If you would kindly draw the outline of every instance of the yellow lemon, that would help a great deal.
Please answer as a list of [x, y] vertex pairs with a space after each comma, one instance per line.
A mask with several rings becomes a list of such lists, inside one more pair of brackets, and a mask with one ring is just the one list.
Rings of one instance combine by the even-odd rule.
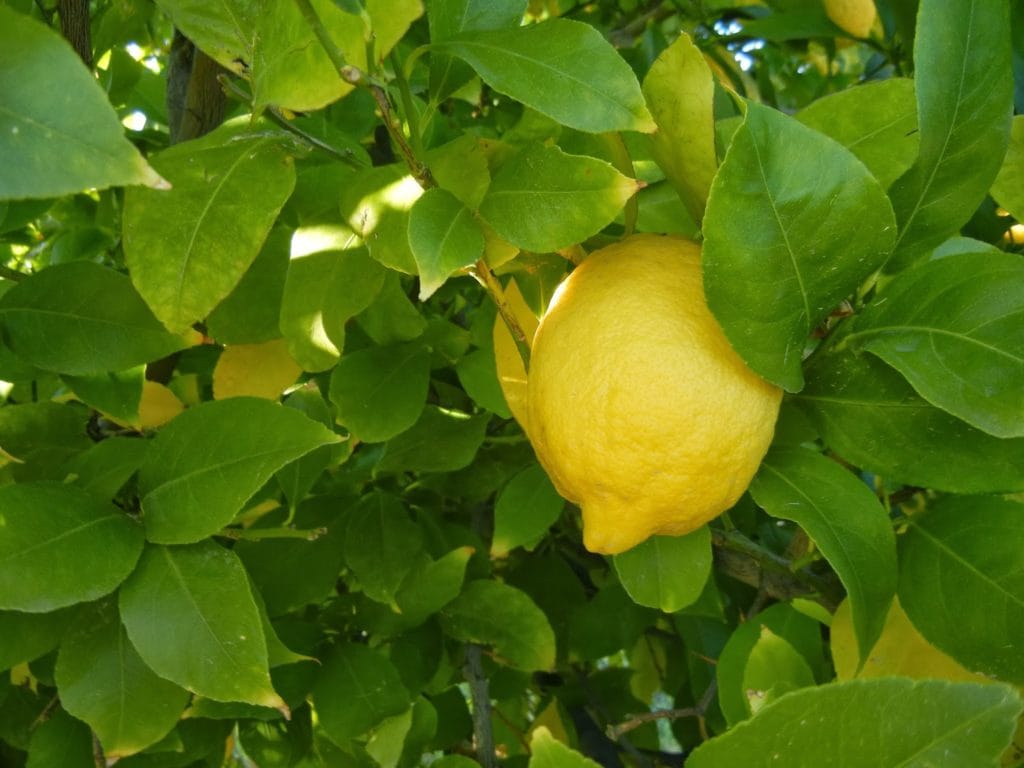
[[782, 392], [751, 371], [733, 349], [706, 305], [702, 283], [699, 245], [684, 239], [638, 234], [591, 254], [558, 288], [534, 338], [527, 388], [529, 436], [539, 459], [562, 496], [582, 506], [585, 546], [591, 551], [608, 554], [623, 552], [655, 534], [680, 535], [695, 529], [733, 505], [748, 486], [772, 440]]
[[874, 0], [824, 0], [824, 6], [828, 17], [837, 26], [846, 32], [857, 38], [866, 38], [870, 36], [877, 16]]

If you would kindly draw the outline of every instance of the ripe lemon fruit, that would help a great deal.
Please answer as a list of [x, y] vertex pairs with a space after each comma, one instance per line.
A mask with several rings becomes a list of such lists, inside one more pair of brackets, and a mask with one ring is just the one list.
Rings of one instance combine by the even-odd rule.
[[870, 36], [877, 16], [877, 12], [874, 0], [824, 0], [824, 5], [827, 15], [832, 22], [841, 29], [857, 38], [866, 38]]
[[699, 245], [679, 238], [637, 234], [591, 254], [558, 288], [534, 336], [527, 386], [529, 436], [538, 458], [561, 495], [582, 507], [584, 543], [588, 550], [609, 555], [625, 551], [653, 535], [680, 535], [693, 530], [732, 506], [747, 488], [772, 440], [782, 392], [750, 370], [731, 346], [707, 306], [702, 285]]

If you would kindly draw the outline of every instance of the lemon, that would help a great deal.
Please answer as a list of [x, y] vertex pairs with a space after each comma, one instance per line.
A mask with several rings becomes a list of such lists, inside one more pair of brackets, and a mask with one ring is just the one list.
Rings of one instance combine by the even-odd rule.
[[837, 26], [846, 32], [857, 38], [865, 38], [869, 37], [875, 23], [877, 11], [873, 0], [824, 0], [824, 6], [828, 17]]
[[608, 554], [623, 552], [655, 534], [680, 535], [695, 529], [733, 505], [749, 484], [772, 439], [782, 393], [749, 369], [731, 346], [707, 306], [703, 291], [698, 244], [678, 238], [639, 234], [591, 254], [558, 288], [534, 338], [527, 387], [530, 441], [559, 493], [582, 507], [584, 545], [591, 551]]

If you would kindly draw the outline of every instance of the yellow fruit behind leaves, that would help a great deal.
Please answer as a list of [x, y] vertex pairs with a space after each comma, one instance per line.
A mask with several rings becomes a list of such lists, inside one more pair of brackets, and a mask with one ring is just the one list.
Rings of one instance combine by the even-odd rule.
[[749, 485], [772, 439], [782, 392], [752, 372], [733, 349], [705, 303], [698, 245], [684, 239], [638, 234], [590, 255], [559, 287], [535, 334], [527, 386], [528, 434], [539, 459], [562, 496], [582, 506], [585, 546], [593, 552], [612, 554], [625, 551], [653, 535], [680, 535], [694, 530], [733, 505]]
[[276, 401], [285, 389], [294, 383], [301, 372], [301, 368], [290, 355], [284, 339], [277, 339], [265, 343], [246, 345], [227, 346], [218, 360], [213, 375], [213, 393], [215, 399], [244, 396], [259, 397]]
[[824, 0], [824, 6], [829, 19], [840, 28], [856, 38], [866, 38], [870, 36], [877, 17], [877, 11], [873, 0]]
[[157, 382], [146, 380], [143, 385], [139, 409], [139, 416], [137, 426], [142, 429], [154, 429], [163, 425], [184, 411], [184, 405], [169, 388]]

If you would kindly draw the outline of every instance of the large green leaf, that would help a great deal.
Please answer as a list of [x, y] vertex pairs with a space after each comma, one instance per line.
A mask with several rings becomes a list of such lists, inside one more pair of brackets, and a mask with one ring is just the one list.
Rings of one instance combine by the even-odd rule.
[[93, 756], [92, 734], [85, 724], [73, 718], [58, 706], [49, 716], [31, 731], [31, 740], [28, 745], [28, 760], [25, 768], [48, 768], [59, 765], [63, 768], [95, 768], [95, 760]]
[[914, 55], [921, 150], [913, 166], [891, 187], [890, 194], [899, 227], [896, 251], [887, 268], [896, 270], [903, 267], [959, 230], [982, 202], [998, 172], [1008, 144], [1013, 103], [1013, 79], [1007, 76], [1011, 65], [1009, 0], [920, 0]]
[[557, 147], [534, 143], [522, 150], [498, 170], [480, 206], [480, 214], [502, 238], [519, 247], [536, 252], [553, 251], [582, 241], [598, 232], [612, 221], [639, 186], [635, 180], [624, 176], [609, 164], [595, 158], [565, 154]]
[[72, 405], [48, 401], [14, 404], [6, 404], [0, 410], [0, 448], [6, 455], [26, 464], [52, 462], [58, 466], [76, 454], [91, 447], [92, 443], [86, 433], [87, 414], [81, 409]]
[[407, 626], [414, 626], [422, 622], [456, 598], [461, 590], [465, 576], [466, 568], [473, 551], [471, 547], [466, 546], [453, 550], [437, 560], [428, 563], [410, 573], [395, 596], [395, 601]]
[[837, 463], [813, 451], [797, 448], [771, 450], [749, 489], [755, 501], [773, 516], [794, 521], [801, 526], [837, 573], [848, 592], [862, 663], [880, 634], [897, 584], [896, 546], [889, 517], [874, 495], [863, 482]]
[[489, 418], [487, 414], [472, 416], [460, 412], [428, 405], [412, 427], [389, 441], [377, 466], [378, 471], [402, 471], [447, 472], [463, 468], [471, 462], [482, 443]]
[[320, 446], [338, 442], [338, 436], [300, 412], [260, 398], [231, 398], [202, 404], [186, 411], [161, 430], [150, 447], [139, 474], [139, 487], [147, 536], [151, 541], [174, 544], [194, 542], [216, 532], [230, 521], [248, 499], [283, 466]]
[[8, 669], [23, 662], [32, 661], [57, 647], [69, 623], [74, 617], [76, 608], [69, 608], [47, 613], [27, 613], [16, 611], [0, 611], [0, 669]]
[[134, 437], [110, 437], [92, 445], [86, 450], [76, 455], [62, 467], [65, 482], [73, 482], [96, 496], [104, 498], [113, 498], [139, 468], [145, 456], [149, 443]]
[[161, 358], [190, 344], [186, 337], [170, 334], [154, 316], [126, 276], [92, 262], [77, 261], [50, 267], [17, 284], [0, 298], [0, 318], [6, 344], [22, 358], [41, 369], [77, 375], [126, 369]]
[[543, 23], [503, 30], [469, 31], [431, 45], [433, 50], [459, 57], [469, 63], [492, 88], [569, 127], [593, 133], [623, 130], [654, 131], [656, 126], [646, 106], [637, 80], [629, 66], [597, 30], [590, 25], [565, 19], [552, 19]]
[[279, 708], [285, 706], [270, 684], [267, 645], [258, 610], [244, 569], [236, 555], [209, 540], [194, 545], [174, 547], [148, 545], [135, 571], [120, 591], [119, 608], [129, 639], [147, 666], [161, 676], [199, 695], [218, 701], [237, 701]]
[[895, 228], [891, 207], [879, 183], [851, 152], [834, 141], [769, 107], [749, 102], [746, 118], [736, 134], [712, 186], [704, 225], [703, 274], [708, 303], [733, 346], [755, 371], [789, 391], [798, 391], [803, 383], [801, 364], [805, 343], [811, 330], [883, 263], [893, 244]]
[[[319, 371], [328, 369], [338, 361], [345, 339], [345, 324], [350, 318], [366, 309], [381, 291], [388, 272], [360, 247], [343, 250], [315, 250], [306, 254], [293, 243], [292, 257], [288, 265], [280, 314], [280, 329], [286, 340], [291, 354], [304, 370]], [[350, 234], [340, 245], [349, 245], [356, 239]]]
[[224, 67], [242, 74], [251, 62], [254, 39], [254, 21], [259, 3], [254, 0], [172, 0], [157, 0], [157, 5], [168, 14], [176, 27], [201, 50]]
[[[461, 32], [485, 30], [510, 29], [520, 25], [527, 7], [527, 0], [427, 0], [427, 12], [431, 42], [436, 43], [452, 38]], [[473, 72], [466, 64], [451, 57], [438, 54], [431, 57], [430, 66], [430, 89], [432, 100], [438, 103], [472, 78]]]
[[814, 676], [807, 662], [790, 643], [766, 627], [762, 627], [758, 639], [751, 649], [743, 671], [742, 686], [746, 698], [753, 714], [757, 713], [764, 705], [791, 691], [815, 685]]
[[362, 735], [389, 717], [399, 714], [408, 708], [411, 698], [402, 684], [396, 669], [385, 657], [364, 645], [346, 643], [338, 645], [326, 660], [313, 689], [313, 700], [320, 723], [330, 738], [340, 745], [346, 745], [352, 738]]
[[399, 588], [423, 548], [423, 534], [419, 526], [414, 523], [404, 505], [395, 497], [380, 491], [365, 495], [350, 517], [345, 536], [345, 558], [364, 592], [373, 599], [385, 603], [392, 603]]
[[532, 732], [528, 768], [598, 768], [599, 764], [587, 758], [554, 738], [546, 726], [537, 726]]
[[1024, 260], [1018, 254], [961, 254], [922, 264], [899, 275], [864, 311], [843, 343], [870, 351], [901, 372], [924, 399], [996, 437], [1024, 437]]
[[840, 91], [815, 101], [796, 115], [799, 121], [832, 138], [847, 148], [864, 163], [884, 188], [888, 187], [912, 165], [917, 155], [919, 146], [914, 81], [906, 78], [893, 78], [870, 83]]
[[189, 699], [189, 693], [175, 684], [159, 677], [145, 664], [131, 644], [122, 624], [114, 601], [105, 601], [81, 613], [61, 646], [54, 674], [63, 707], [70, 713], [89, 724], [101, 742], [106, 758], [115, 759], [136, 753], [162, 739], [177, 723]]
[[566, 503], [555, 489], [543, 468], [534, 462], [515, 475], [498, 494], [494, 510], [494, 532], [492, 538], [491, 554], [495, 557], [503, 557], [516, 547], [535, 545], [558, 519]]
[[75, 193], [85, 189], [134, 184], [167, 186], [159, 176], [125, 137], [117, 116], [97, 82], [65, 40], [44, 25], [4, 5], [0, 7], [0, 154], [4, 159], [4, 170], [0, 180], [0, 200], [15, 198], [43, 198]]
[[442, 189], [429, 189], [417, 200], [410, 211], [408, 234], [411, 249], [415, 259], [420, 279], [419, 299], [424, 302], [453, 274], [461, 269], [472, 265], [483, 255], [485, 242], [483, 230], [471, 211], [467, 208], [451, 193]]
[[414, 342], [404, 344], [370, 347], [344, 356], [331, 375], [330, 398], [337, 407], [337, 420], [362, 441], [379, 442], [388, 440], [410, 428], [422, 413], [428, 392], [430, 368], [430, 352], [424, 345]]
[[706, 525], [684, 536], [654, 536], [629, 550], [614, 556], [613, 561], [621, 583], [634, 601], [641, 605], [673, 613], [695, 602], [700, 596], [711, 573], [712, 557], [710, 532]]
[[900, 601], [909, 617], [925, 638], [969, 669], [1024, 685], [1024, 572], [1020, 567], [1020, 554], [1024, 545], [1024, 504], [996, 497], [971, 497], [948, 497], [938, 502], [922, 516], [913, 518], [900, 546]]
[[31, 612], [48, 612], [65, 606], [97, 599], [115, 589], [131, 572], [143, 547], [142, 528], [122, 511], [74, 486], [28, 483], [3, 486], [0, 492], [0, 608]]
[[65, 375], [60, 378], [70, 389], [78, 400], [118, 422], [126, 424], [136, 424], [139, 420], [139, 410], [145, 382], [145, 366], [140, 365], [123, 371], [107, 371], [76, 376]]
[[1005, 158], [991, 189], [993, 199], [1019, 221], [1024, 220], [1024, 114], [1013, 117], [1010, 143]]
[[1008, 686], [894, 678], [857, 680], [796, 691], [766, 706], [757, 716], [698, 747], [687, 759], [687, 768], [718, 768], [722, 766], [816, 768], [820, 766], [994, 766], [1001, 752], [1009, 745], [1022, 704], [1019, 695]]
[[[350, 92], [354, 86], [342, 79], [296, 3], [261, 3], [256, 15], [252, 73], [254, 107], [258, 111], [270, 105], [296, 111], [309, 111], [321, 108]], [[348, 64], [366, 70], [365, 22], [356, 14], [347, 12], [329, 0], [311, 0], [312, 5], [332, 40], [345, 56]]]
[[715, 147], [714, 120], [714, 80], [704, 55], [685, 32], [657, 58], [643, 81], [643, 91], [659, 129], [651, 137], [653, 154], [659, 165], [683, 201], [693, 221], [699, 224], [703, 218], [709, 190], [718, 165]]
[[205, 316], [232, 291], [257, 255], [279, 211], [295, 185], [294, 165], [286, 150], [288, 140], [275, 133], [247, 133], [235, 125], [227, 125], [198, 140], [184, 142], [151, 157], [151, 162], [172, 184], [170, 191], [131, 189], [126, 192], [123, 225], [125, 258], [134, 284], [156, 316], [172, 331], [181, 331]]
[[526, 593], [497, 581], [482, 579], [469, 582], [459, 596], [441, 611], [441, 622], [446, 633], [459, 640], [491, 646], [496, 656], [512, 667], [526, 671], [550, 670], [554, 666], [556, 645], [554, 633], [545, 615]]
[[810, 415], [827, 445], [848, 461], [892, 481], [958, 493], [1024, 491], [1024, 438], [1000, 439], [978, 430], [922, 399], [896, 370], [870, 355], [835, 352], [817, 355], [806, 371], [807, 385], [795, 402]]

